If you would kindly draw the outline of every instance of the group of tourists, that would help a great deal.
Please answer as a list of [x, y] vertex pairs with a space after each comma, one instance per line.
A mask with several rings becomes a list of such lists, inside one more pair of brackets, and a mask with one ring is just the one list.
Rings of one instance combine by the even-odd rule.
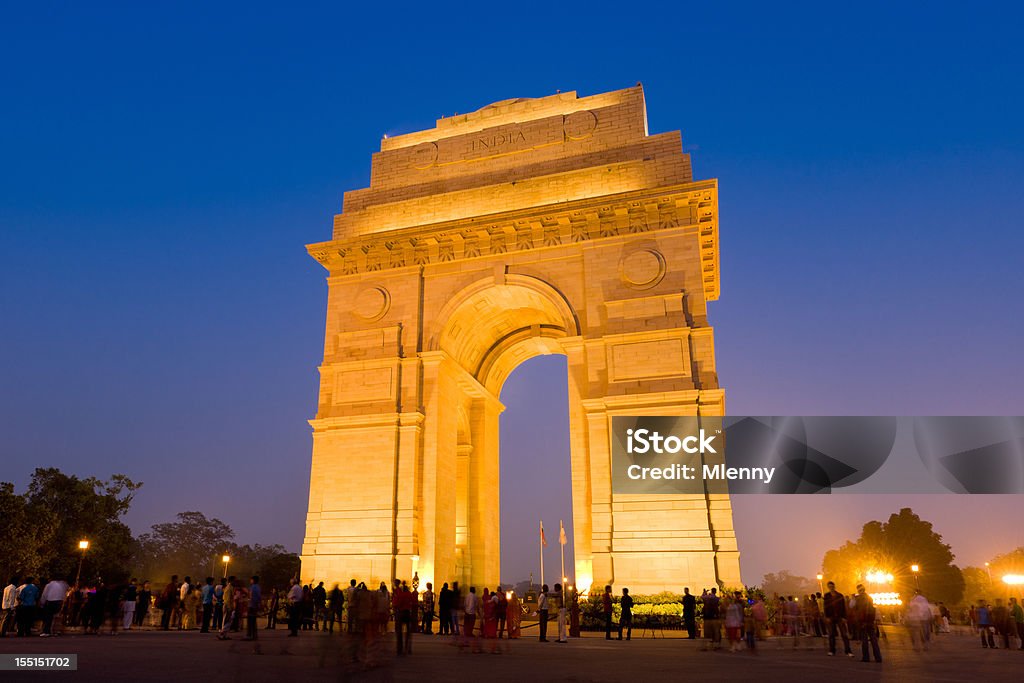
[[[328, 591], [321, 580], [315, 587], [293, 578], [287, 591], [272, 587], [264, 592], [258, 575], [241, 582], [234, 576], [194, 583], [188, 575], [181, 582], [176, 575], [158, 592], [147, 581], [73, 586], [61, 578], [37, 582], [31, 577], [13, 576], [3, 590], [0, 635], [51, 637], [74, 627], [87, 634], [111, 633], [141, 627], [214, 633], [222, 640], [245, 628], [244, 640], [258, 640], [258, 618], [266, 615], [265, 629], [276, 629], [281, 611], [286, 614], [289, 638], [304, 630], [348, 634], [353, 661], [370, 662], [376, 655], [393, 620], [397, 655], [411, 655], [413, 633], [453, 637], [451, 644], [477, 652], [499, 653], [508, 649], [498, 643], [521, 638], [524, 606], [516, 592], [471, 586], [465, 591], [458, 582], [444, 583], [437, 593], [429, 581], [421, 592], [417, 575], [411, 584], [397, 579], [390, 590], [383, 580], [375, 590], [353, 578], [343, 590], [337, 583]], [[851, 642], [861, 641], [861, 662], [881, 662], [879, 612], [863, 584], [850, 596], [842, 595], [830, 581], [826, 592], [797, 597], [777, 595], [767, 600], [754, 592], [704, 590], [698, 598], [685, 587], [682, 602], [683, 625], [690, 639], [697, 638], [699, 603], [701, 632], [709, 650], [723, 649], [723, 630], [730, 652], [755, 652], [770, 630], [782, 644], [791, 639], [794, 649], [810, 638], [824, 639], [828, 656], [835, 656], [840, 641], [846, 656], [855, 657]], [[1024, 649], [1024, 608], [1015, 596], [1007, 602], [981, 600], [964, 611], [963, 616], [986, 649]], [[535, 598], [539, 642], [548, 642], [549, 621], [556, 620], [557, 643], [567, 643], [569, 634], [579, 635], [579, 595], [555, 583], [553, 592], [544, 584]], [[943, 603], [932, 604], [918, 590], [900, 615], [915, 650], [927, 650], [935, 634], [949, 632], [952, 615]], [[613, 625], [615, 599], [609, 584], [599, 599], [606, 639], [631, 640], [634, 602], [626, 587], [620, 592], [618, 625]]]

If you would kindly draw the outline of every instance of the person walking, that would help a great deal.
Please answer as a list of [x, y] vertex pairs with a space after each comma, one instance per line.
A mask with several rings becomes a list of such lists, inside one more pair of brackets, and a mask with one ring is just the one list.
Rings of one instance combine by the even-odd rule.
[[475, 652], [479, 647], [474, 637], [474, 631], [479, 603], [475, 586], [471, 586], [465, 600], [464, 611], [464, 618], [462, 628], [462, 647], [466, 647], [472, 639]]
[[521, 628], [522, 608], [520, 600], [513, 589], [510, 597], [507, 602], [507, 617], [508, 639], [519, 639], [521, 632]]
[[877, 636], [876, 611], [871, 596], [867, 594], [865, 587], [861, 584], [857, 586], [857, 594], [854, 598], [852, 611], [854, 621], [858, 625], [862, 648], [862, 662], [869, 662], [869, 642], [875, 662], [881, 663], [882, 659]]
[[18, 595], [18, 604], [16, 608], [16, 617], [18, 625], [18, 637], [31, 637], [31, 629], [37, 615], [40, 592], [34, 581], [34, 577], [26, 577], [25, 584], [21, 586]]
[[611, 589], [611, 585], [606, 585], [602, 597], [602, 612], [604, 620], [605, 630], [605, 640], [611, 640], [612, 623], [613, 615], [613, 603]]
[[539, 620], [539, 642], [548, 642], [546, 637], [547, 633], [547, 626], [549, 614], [548, 599], [549, 601], [548, 590], [548, 586], [544, 584], [538, 596], [538, 607], [537, 611]]
[[684, 626], [687, 632], [687, 639], [696, 639], [696, 597], [691, 594], [689, 587], [684, 587], [684, 594], [682, 600]]
[[0, 637], [6, 637], [7, 633], [16, 630], [16, 611], [19, 587], [20, 583], [20, 577], [16, 575], [11, 577], [8, 585], [4, 588], [2, 598], [2, 604], [0, 614]]
[[41, 637], [48, 637], [52, 635], [52, 626], [54, 618], [60, 610], [68, 591], [68, 585], [64, 580], [57, 578], [46, 583], [42, 591], [40, 599], [40, 603], [42, 611], [42, 630], [40, 634]]
[[1024, 610], [1016, 597], [1010, 597], [1010, 614], [1013, 627], [1015, 630], [1019, 645], [1019, 650], [1024, 650]]
[[326, 610], [327, 594], [323, 581], [320, 581], [316, 587], [312, 589], [311, 595], [314, 609], [313, 622], [313, 629], [319, 631], [322, 622], [326, 623]]
[[824, 605], [824, 613], [828, 632], [829, 656], [834, 656], [836, 652], [836, 635], [840, 635], [843, 641], [845, 654], [849, 657], [853, 657], [846, 620], [846, 598], [835, 589], [835, 582], [829, 581], [827, 585], [829, 590], [823, 597]]
[[624, 629], [626, 636], [625, 640], [631, 640], [631, 635], [633, 619], [632, 610], [634, 602], [632, 598], [629, 594], [629, 588], [623, 588], [620, 603], [621, 610], [619, 623], [618, 640], [622, 640]]

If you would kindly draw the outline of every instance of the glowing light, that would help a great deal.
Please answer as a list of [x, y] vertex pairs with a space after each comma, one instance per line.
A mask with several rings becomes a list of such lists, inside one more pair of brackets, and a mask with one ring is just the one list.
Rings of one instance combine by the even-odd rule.
[[892, 583], [894, 579], [893, 574], [877, 570], [866, 572], [865, 576], [865, 580], [871, 583], [884, 584]]
[[513, 593], [513, 591], [506, 591], [506, 598], [509, 600], [511, 600]]
[[231, 559], [229, 555], [223, 555], [222, 558], [222, 562], [226, 564], [230, 562], [230, 558]]
[[79, 549], [84, 551], [88, 549], [90, 544], [91, 543], [87, 540], [83, 540], [85, 539], [79, 541], [78, 545]]
[[881, 593], [873, 593], [869, 594], [876, 606], [898, 606], [904, 604], [898, 592], [883, 592]]
[[820, 582], [823, 578], [823, 574], [819, 573], [816, 575], [816, 579]]
[[1002, 577], [1003, 582], [1009, 585], [1020, 585], [1024, 584], [1024, 575], [1013, 574], [1009, 574]]
[[918, 564], [912, 564], [910, 568], [912, 572], [916, 573], [920, 571], [920, 568]]

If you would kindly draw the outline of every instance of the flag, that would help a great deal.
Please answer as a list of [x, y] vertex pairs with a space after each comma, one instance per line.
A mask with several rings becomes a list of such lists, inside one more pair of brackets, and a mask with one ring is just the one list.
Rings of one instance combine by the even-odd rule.
[[545, 535], [543, 526], [543, 522], [541, 520], [540, 525], [540, 539], [542, 546], [546, 547], [547, 543]]
[[563, 524], [560, 519], [560, 532], [559, 541], [562, 546], [567, 545], [567, 540]]

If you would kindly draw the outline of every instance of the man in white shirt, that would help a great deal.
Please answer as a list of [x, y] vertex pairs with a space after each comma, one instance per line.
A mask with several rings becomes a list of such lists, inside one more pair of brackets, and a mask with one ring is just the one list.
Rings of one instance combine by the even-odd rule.
[[291, 578], [291, 584], [292, 584], [287, 596], [288, 601], [289, 625], [290, 632], [288, 637], [297, 637], [301, 619], [303, 591], [301, 584], [297, 578]]
[[42, 612], [43, 629], [40, 637], [48, 637], [52, 635], [52, 625], [54, 618], [60, 610], [68, 591], [68, 584], [64, 581], [60, 579], [55, 579], [48, 582], [43, 589], [40, 601]]
[[548, 642], [546, 636], [549, 613], [548, 598], [548, 586], [544, 584], [538, 598], [539, 636], [539, 642]]
[[20, 583], [20, 577], [14, 575], [4, 590], [2, 597], [2, 611], [0, 611], [0, 637], [5, 637], [8, 631], [13, 630], [16, 622], [15, 612], [17, 604], [18, 590], [18, 586]]
[[[471, 586], [465, 599], [463, 629], [462, 637], [464, 643], [474, 638], [474, 630], [478, 610], [479, 600], [476, 594], [476, 588]], [[474, 649], [480, 645], [477, 643]]]

